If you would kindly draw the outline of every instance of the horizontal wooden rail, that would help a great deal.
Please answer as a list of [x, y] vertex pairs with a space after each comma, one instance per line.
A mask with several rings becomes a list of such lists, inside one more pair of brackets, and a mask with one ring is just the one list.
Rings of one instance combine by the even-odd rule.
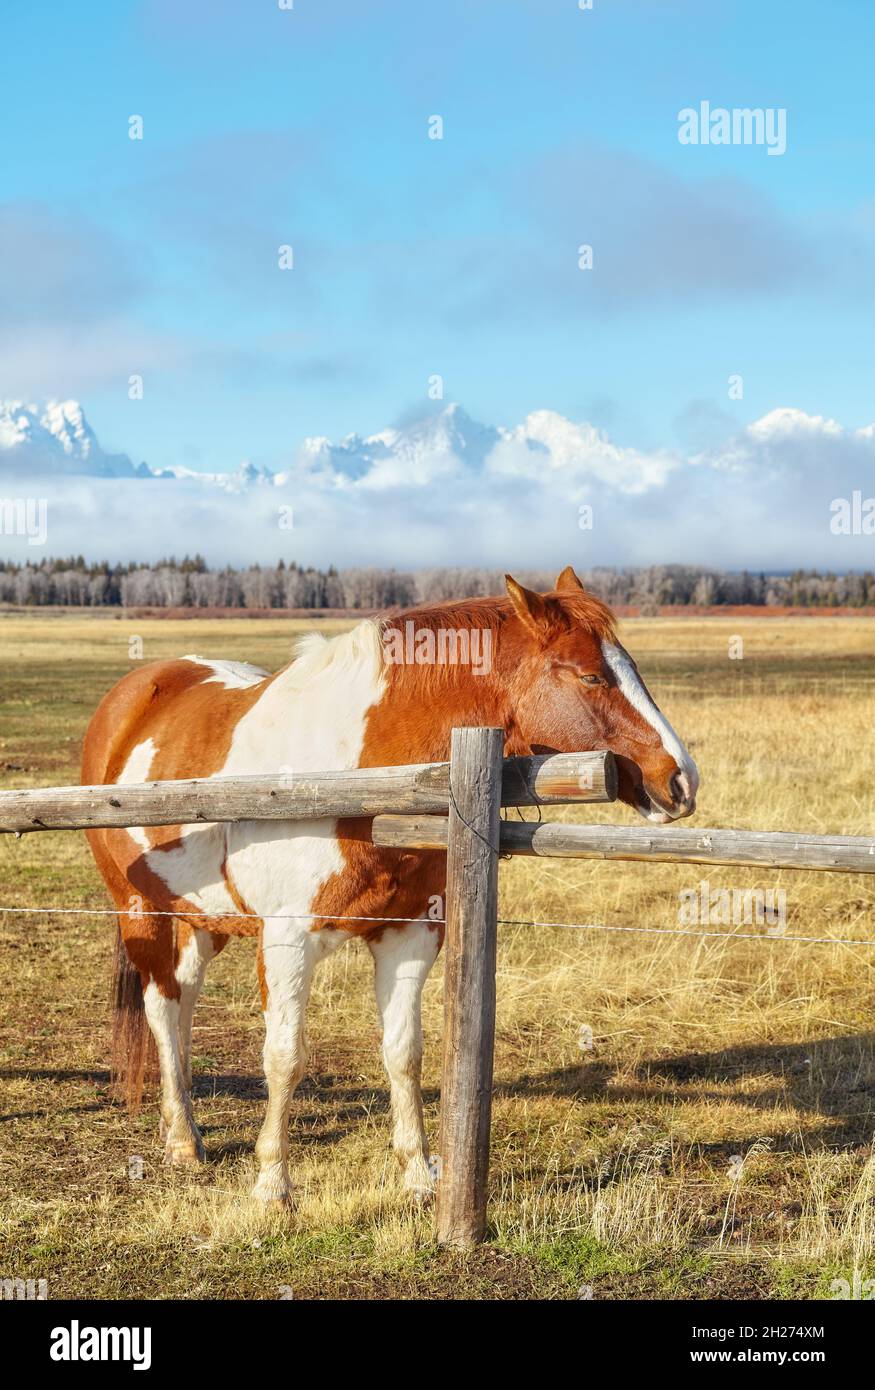
[[[449, 762], [303, 774], [270, 774], [125, 784], [0, 791], [0, 833], [22, 833], [51, 830], [267, 820], [367, 817], [382, 813], [446, 813], [449, 805]], [[508, 758], [503, 762], [502, 805], [521, 806], [613, 801], [617, 793], [617, 771], [613, 754], [602, 751]]]
[[[777, 869], [809, 869], [842, 872], [875, 873], [875, 838], [674, 827], [654, 829], [610, 825], [538, 824], [507, 821], [501, 823], [499, 847], [504, 853], [585, 859], [761, 866]], [[446, 822], [436, 816], [375, 816], [372, 833], [374, 843], [384, 847], [444, 849], [447, 842]]]

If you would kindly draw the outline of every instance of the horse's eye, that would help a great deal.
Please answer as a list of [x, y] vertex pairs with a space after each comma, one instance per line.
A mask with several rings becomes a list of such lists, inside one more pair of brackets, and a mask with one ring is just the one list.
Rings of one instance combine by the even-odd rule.
[[594, 687], [602, 684], [602, 680], [600, 676], [596, 674], [582, 674], [578, 677], [583, 685]]

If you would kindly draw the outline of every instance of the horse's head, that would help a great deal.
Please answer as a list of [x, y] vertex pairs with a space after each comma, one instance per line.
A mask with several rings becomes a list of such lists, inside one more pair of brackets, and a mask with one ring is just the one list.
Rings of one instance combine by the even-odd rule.
[[616, 755], [619, 773], [619, 797], [652, 823], [663, 823], [689, 815], [694, 811], [699, 777], [695, 763], [651, 697], [632, 658], [618, 642], [611, 613], [604, 604], [586, 592], [570, 565], [559, 576], [554, 593], [541, 595], [525, 589], [508, 575], [507, 587], [513, 611], [508, 630], [512, 660], [513, 713], [521, 741], [535, 752], [609, 749]]

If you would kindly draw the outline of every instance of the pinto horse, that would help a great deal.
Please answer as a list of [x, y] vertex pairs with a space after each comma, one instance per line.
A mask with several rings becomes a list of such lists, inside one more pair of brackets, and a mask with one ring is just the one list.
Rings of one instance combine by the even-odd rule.
[[[189, 657], [153, 663], [124, 677], [99, 705], [85, 737], [82, 776], [88, 784], [293, 771], [297, 773], [447, 760], [453, 726], [502, 726], [506, 755], [611, 749], [618, 759], [620, 799], [657, 824], [692, 813], [699, 778], [693, 761], [651, 698], [631, 657], [618, 642], [611, 613], [567, 567], [550, 593], [538, 595], [507, 577], [507, 598], [480, 598], [412, 610], [391, 620], [366, 620], [339, 637], [305, 636], [290, 664], [272, 675], [246, 664]], [[233, 935], [256, 934], [266, 1035], [263, 1055], [269, 1102], [255, 1150], [259, 1167], [254, 1193], [262, 1201], [285, 1203], [291, 1194], [287, 1159], [289, 1103], [306, 1066], [305, 1013], [314, 967], [353, 936], [364, 937], [372, 955], [394, 1123], [393, 1143], [409, 1190], [420, 1195], [431, 1188], [421, 1097], [421, 990], [441, 946], [442, 928], [427, 916], [429, 900], [445, 891], [445, 854], [374, 847], [366, 818], [296, 822], [263, 821], [88, 831], [91, 848], [118, 910], [116, 1066], [126, 1063], [132, 1103], [138, 1101], [149, 1029], [158, 1049], [165, 1162], [202, 1161], [205, 1151], [192, 1113], [190, 1057], [193, 1010], [210, 960]], [[403, 632], [408, 621], [435, 637], [479, 634], [490, 660], [477, 665], [387, 659], [387, 630]]]

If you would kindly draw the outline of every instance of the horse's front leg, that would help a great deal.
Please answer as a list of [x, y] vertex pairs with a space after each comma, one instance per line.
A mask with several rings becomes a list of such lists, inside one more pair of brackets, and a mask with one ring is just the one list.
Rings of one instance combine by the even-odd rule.
[[388, 926], [379, 940], [368, 942], [375, 964], [375, 991], [383, 1028], [383, 1057], [389, 1079], [394, 1126], [393, 1148], [404, 1169], [404, 1187], [418, 1197], [430, 1195], [434, 1185], [428, 1166], [428, 1144], [424, 1126], [421, 1091], [422, 1038], [421, 995], [425, 981], [438, 953], [441, 941], [439, 926], [422, 918], [400, 927]]

